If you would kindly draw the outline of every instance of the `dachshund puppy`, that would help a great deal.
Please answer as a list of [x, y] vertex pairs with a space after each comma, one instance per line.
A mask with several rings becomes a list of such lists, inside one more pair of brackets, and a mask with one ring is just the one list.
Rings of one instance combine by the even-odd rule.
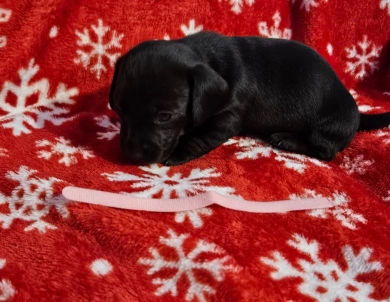
[[121, 148], [132, 164], [162, 163], [166, 165], [179, 165], [204, 155], [234, 136], [243, 134], [267, 137], [274, 147], [328, 161], [348, 145], [358, 130], [368, 130], [388, 126], [390, 122], [390, 113], [375, 115], [360, 114], [355, 101], [325, 59], [310, 47], [294, 41], [256, 37], [229, 37], [210, 32], [201, 32], [181, 39], [168, 41], [147, 41], [140, 44], [121, 57], [116, 64], [109, 96], [110, 105], [119, 115], [121, 121], [120, 140]]

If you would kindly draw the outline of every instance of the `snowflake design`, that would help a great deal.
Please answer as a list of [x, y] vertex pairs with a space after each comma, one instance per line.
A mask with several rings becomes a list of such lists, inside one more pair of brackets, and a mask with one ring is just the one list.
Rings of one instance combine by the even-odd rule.
[[388, 196], [383, 198], [384, 201], [390, 201], [390, 190], [387, 191]]
[[[60, 83], [53, 98], [48, 97], [49, 87], [49, 83], [47, 79], [42, 79], [33, 83], [29, 83], [32, 78], [38, 73], [39, 66], [34, 64], [34, 59], [31, 59], [27, 69], [22, 68], [18, 71], [21, 82], [19, 87], [13, 83], [6, 81], [0, 93], [0, 111], [5, 111], [7, 114], [0, 116], [0, 124], [5, 128], [12, 128], [14, 136], [19, 136], [23, 133], [27, 134], [31, 133], [26, 124], [34, 128], [39, 129], [44, 127], [45, 121], [50, 121], [55, 125], [59, 125], [70, 118], [60, 117], [70, 111], [62, 106], [74, 104], [74, 102], [71, 98], [79, 94], [77, 88], [66, 89], [65, 84]], [[17, 98], [16, 105], [14, 106], [7, 102], [6, 99], [9, 92], [15, 94]], [[38, 99], [33, 105], [27, 105], [27, 98], [38, 93]], [[31, 115], [37, 115], [36, 121]]]
[[83, 32], [76, 31], [76, 34], [79, 38], [76, 45], [84, 47], [86, 46], [92, 49], [88, 52], [81, 50], [77, 50], [78, 57], [73, 60], [77, 64], [82, 64], [85, 69], [89, 67], [91, 63], [91, 59], [96, 58], [96, 63], [89, 68], [91, 72], [96, 74], [97, 79], [100, 79], [102, 72], [106, 72], [108, 70], [103, 62], [104, 58], [108, 59], [110, 67], [113, 67], [117, 59], [120, 55], [120, 52], [110, 53], [109, 50], [122, 47], [121, 43], [120, 43], [124, 36], [123, 34], [119, 34], [114, 30], [112, 34], [111, 38], [109, 42], [105, 44], [106, 36], [107, 32], [110, 31], [110, 27], [106, 26], [103, 26], [103, 21], [100, 19], [98, 19], [98, 26], [91, 25], [92, 30], [97, 39], [95, 43], [91, 37], [89, 30], [85, 28]]
[[187, 216], [194, 228], [201, 228], [203, 225], [203, 221], [200, 215], [205, 216], [211, 216], [213, 212], [210, 208], [199, 208], [201, 209], [197, 209], [189, 211], [180, 212], [176, 213], [175, 217], [175, 221], [178, 223], [183, 223], [185, 220]]
[[181, 25], [181, 29], [185, 36], [191, 35], [202, 31], [203, 30], [203, 26], [201, 25], [196, 26], [195, 24], [195, 20], [193, 19], [192, 18], [189, 22], [189, 26], [187, 28], [187, 26], [183, 24]]
[[[191, 19], [188, 26], [184, 24], [183, 24], [180, 26], [181, 30], [185, 37], [186, 36], [191, 35], [202, 31], [203, 29], [203, 25], [198, 25], [197, 27], [194, 19]], [[164, 40], [169, 40], [171, 39], [169, 35], [167, 34], [164, 35]]]
[[[311, 7], [318, 7], [319, 3], [314, 0], [302, 0], [302, 2], [300, 6], [300, 9], [302, 9], [304, 8], [306, 12], [309, 12]], [[296, 0], [292, 0], [292, 4], [295, 4]], [[327, 0], [324, 0], [324, 2], [327, 2]]]
[[390, 14], [390, 0], [381, 0], [379, 5], [381, 10], [382, 8], [383, 10], [386, 9], [387, 6], [387, 12], [389, 16]]
[[58, 30], [59, 30], [57, 26], [53, 26], [50, 31], [49, 33], [49, 37], [53, 39], [54, 38], [58, 36]]
[[357, 157], [353, 158], [347, 157], [349, 156], [344, 156], [343, 161], [340, 167], [344, 170], [350, 175], [356, 173], [362, 175], [366, 173], [368, 167], [369, 167], [375, 162], [372, 160], [364, 160], [364, 156], [362, 155], [358, 155]]
[[[0, 282], [0, 301], [5, 301], [11, 298], [15, 295], [15, 290], [13, 287], [11, 282], [7, 279], [1, 279]], [[6, 263], [6, 260], [4, 259], [0, 259], [0, 270], [3, 269]]]
[[[202, 240], [198, 240], [195, 248], [188, 253], [185, 252], [184, 243], [188, 238], [188, 234], [177, 235], [174, 231], [168, 230], [169, 238], [160, 237], [160, 242], [164, 247], [164, 251], [174, 251], [175, 259], [166, 259], [160, 254], [159, 250], [153, 247], [148, 250], [153, 258], [140, 258], [138, 262], [143, 265], [149, 266], [148, 275], [152, 275], [166, 269], [175, 270], [175, 273], [169, 278], [164, 279], [156, 277], [152, 280], [153, 284], [160, 285], [154, 293], [158, 296], [170, 293], [175, 298], [178, 294], [177, 283], [183, 277], [187, 278], [189, 285], [185, 298], [186, 301], [193, 301], [196, 297], [199, 302], [207, 301], [206, 294], [209, 295], [215, 294], [216, 290], [209, 285], [202, 282], [196, 278], [200, 273], [210, 275], [217, 281], [220, 282], [224, 280], [224, 273], [227, 271], [238, 271], [234, 266], [226, 263], [231, 262], [231, 257], [222, 255], [226, 253], [220, 248], [214, 244], [206, 242]], [[215, 255], [214, 259], [209, 261], [196, 261], [197, 257], [204, 254]], [[208, 280], [203, 277], [202, 280]]]
[[270, 157], [271, 153], [273, 150], [273, 148], [258, 140], [250, 138], [242, 138], [238, 139], [240, 140], [230, 139], [223, 145], [236, 145], [241, 149], [244, 151], [239, 151], [235, 153], [237, 159], [257, 159], [260, 155], [266, 157]]
[[376, 132], [376, 136], [382, 138], [383, 143], [388, 144], [390, 143], [390, 132], [388, 131], [379, 130]]
[[110, 262], [105, 259], [99, 258], [92, 262], [90, 266], [91, 271], [97, 276], [100, 277], [104, 276], [110, 273], [113, 269], [113, 268]]
[[[231, 7], [231, 11], [235, 13], [236, 14], [240, 14], [244, 5], [245, 4], [251, 7], [254, 4], [255, 0], [228, 0], [230, 5]], [[218, 0], [219, 2], [224, 1], [222, 0]], [[227, 1], [227, 0], [223, 0], [225, 1]]]
[[328, 43], [326, 47], [327, 54], [328, 53], [331, 57], [333, 54], [333, 48], [332, 44]]
[[69, 166], [78, 162], [76, 155], [77, 154], [81, 155], [83, 159], [88, 159], [94, 157], [91, 151], [87, 150], [82, 147], [75, 147], [71, 146], [71, 142], [62, 137], [55, 139], [57, 143], [53, 143], [47, 140], [41, 140], [36, 142], [36, 146], [46, 148], [44, 147], [49, 147], [49, 150], [41, 150], [37, 153], [39, 158], [43, 158], [47, 160], [51, 159], [54, 155], [63, 156], [57, 161], [60, 163], [66, 165], [64, 166]]
[[8, 150], [4, 148], [0, 148], [0, 157], [4, 156], [8, 156]]
[[225, 145], [232, 145], [236, 144], [242, 150], [235, 153], [237, 159], [256, 159], [260, 156], [265, 157], [271, 157], [271, 153], [275, 155], [275, 160], [280, 162], [284, 162], [284, 165], [288, 168], [297, 171], [298, 173], [302, 173], [306, 170], [308, 162], [320, 167], [329, 168], [329, 166], [316, 159], [306, 156], [298, 154], [292, 153], [287, 152], [275, 149], [258, 140], [250, 138], [240, 138], [238, 141], [233, 139], [229, 140]]
[[69, 214], [67, 209], [64, 204], [66, 199], [61, 195], [54, 196], [53, 187], [56, 182], [62, 182], [58, 178], [51, 177], [48, 179], [34, 178], [31, 176], [37, 172], [22, 165], [17, 172], [9, 172], [6, 174], [6, 178], [21, 183], [12, 190], [11, 196], [6, 196], [0, 193], [0, 204], [8, 204], [9, 213], [0, 213], [0, 221], [3, 222], [2, 227], [5, 229], [9, 228], [12, 223], [16, 218], [30, 222], [32, 223], [23, 230], [28, 231], [35, 229], [43, 233], [48, 229], [56, 229], [55, 226], [44, 221], [41, 219], [49, 214], [51, 207], [54, 206], [58, 212], [63, 218], [67, 218]]
[[359, 95], [355, 90], [351, 89], [349, 91], [350, 93], [356, 101], [358, 105], [358, 108], [360, 112], [368, 112], [376, 109], [380, 109], [382, 108], [378, 106], [374, 107], [373, 107], [369, 105], [362, 104], [362, 103], [359, 99]]
[[220, 177], [221, 173], [215, 172], [215, 168], [211, 168], [203, 170], [197, 168], [192, 170], [187, 177], [183, 177], [181, 173], [176, 173], [171, 176], [167, 175], [171, 168], [163, 166], [160, 167], [156, 164], [148, 166], [140, 167], [140, 169], [147, 173], [140, 176], [121, 172], [116, 172], [113, 174], [103, 173], [102, 175], [107, 177], [110, 181], [133, 182], [131, 187], [137, 189], [144, 189], [142, 190], [131, 194], [132, 196], [151, 198], [162, 192], [162, 198], [168, 199], [175, 195], [179, 198], [184, 198], [188, 196], [209, 191], [213, 191], [226, 196], [231, 196], [240, 197], [233, 195], [235, 189], [228, 187], [210, 186], [209, 184], [210, 180], [208, 178]]
[[272, 18], [274, 22], [274, 26], [268, 28], [267, 22], [260, 22], [258, 25], [258, 29], [261, 36], [272, 38], [276, 38], [291, 39], [292, 32], [291, 29], [287, 29], [287, 28], [282, 31], [279, 27], [281, 22], [281, 18], [280, 14], [277, 10], [276, 12]]
[[350, 48], [344, 48], [347, 53], [347, 58], [351, 60], [347, 63], [347, 67], [345, 71], [351, 74], [357, 79], [362, 79], [371, 74], [374, 70], [378, 69], [378, 59], [381, 48], [371, 44], [367, 39], [366, 35], [363, 36], [363, 41], [357, 43], [357, 46], [355, 45]]
[[360, 112], [365, 112], [363, 113], [378, 109], [381, 109], [381, 107], [377, 106], [373, 107], [369, 105], [362, 104], [362, 103], [358, 101], [358, 108]]
[[354, 89], [350, 89], [349, 91], [353, 98], [355, 99], [359, 97], [359, 95]]
[[[366, 224], [367, 222], [363, 215], [354, 212], [348, 207], [349, 197], [344, 193], [336, 192], [332, 194], [332, 197], [328, 197], [328, 201], [329, 199], [333, 205], [333, 207], [329, 209], [316, 209], [307, 212], [311, 216], [325, 219], [332, 215], [336, 220], [340, 221], [343, 226], [353, 230], [357, 229], [355, 222]], [[325, 196], [318, 194], [313, 190], [305, 189], [305, 193], [300, 195], [294, 194], [290, 195], [289, 199], [321, 198]]]
[[[8, 9], [0, 8], [0, 23], [4, 23], [8, 22], [11, 16], [12, 12], [12, 11]], [[5, 36], [0, 36], [0, 48], [2, 48], [6, 46], [7, 42], [7, 37]]]
[[106, 129], [108, 131], [104, 132], [99, 132], [97, 133], [99, 141], [100, 140], [111, 140], [120, 133], [120, 124], [121, 123], [117, 122], [115, 124], [111, 122], [107, 115], [102, 117], [99, 117], [95, 118], [95, 120], [99, 126]]
[[[302, 282], [298, 287], [300, 292], [313, 298], [317, 301], [377, 301], [368, 297], [373, 293], [374, 289], [371, 284], [356, 280], [359, 275], [382, 270], [383, 268], [380, 262], [376, 261], [370, 263], [369, 259], [372, 253], [372, 249], [368, 248], [362, 248], [357, 256], [349, 245], [344, 246], [342, 250], [345, 261], [347, 264], [347, 270], [345, 271], [333, 260], [329, 260], [325, 263], [319, 256], [319, 245], [317, 241], [308, 241], [302, 236], [298, 234], [294, 234], [293, 239], [286, 241], [288, 245], [305, 255], [306, 257], [298, 259], [299, 268], [294, 267], [280, 252], [274, 251], [271, 258], [261, 257], [260, 260], [276, 270], [270, 274], [273, 279], [278, 280], [285, 278], [301, 278]], [[308, 255], [310, 261], [305, 259]]]

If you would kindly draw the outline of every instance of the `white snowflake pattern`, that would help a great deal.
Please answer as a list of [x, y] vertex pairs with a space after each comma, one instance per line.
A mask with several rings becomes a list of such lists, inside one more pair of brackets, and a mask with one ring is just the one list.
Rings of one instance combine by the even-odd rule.
[[180, 212], [176, 213], [175, 217], [175, 221], [178, 223], [183, 223], [185, 220], [187, 216], [194, 228], [199, 228], [203, 226], [203, 221], [201, 217], [202, 216], [211, 216], [213, 212], [210, 208], [199, 208], [201, 209], [197, 209], [189, 211]]
[[185, 36], [191, 35], [202, 31], [203, 30], [203, 26], [201, 25], [196, 26], [195, 24], [195, 20], [193, 19], [192, 18], [189, 22], [189, 26], [188, 27], [184, 24], [181, 25], [181, 29]]
[[[225, 252], [215, 244], [206, 242], [202, 240], [198, 240], [195, 248], [186, 254], [184, 247], [184, 243], [190, 235], [186, 234], [177, 235], [173, 230], [168, 230], [169, 237], [165, 238], [161, 236], [159, 241], [164, 247], [165, 251], [174, 251], [174, 255], [176, 256], [176, 260], [167, 260], [160, 254], [159, 250], [153, 247], [148, 250], [153, 258], [140, 258], [138, 262], [143, 265], [149, 266], [148, 275], [152, 275], [167, 268], [175, 271], [174, 275], [169, 278], [164, 279], [160, 278], [155, 278], [151, 281], [156, 285], [160, 285], [154, 293], [158, 296], [170, 293], [175, 298], [178, 294], [177, 282], [182, 278], [187, 278], [189, 285], [185, 298], [186, 301], [192, 301], [196, 298], [199, 302], [207, 301], [207, 295], [212, 295], [216, 293], [215, 289], [209, 285], [202, 282], [196, 278], [200, 273], [210, 275], [218, 282], [223, 282], [226, 271], [233, 271], [237, 272], [239, 268], [227, 263], [232, 262], [231, 256], [224, 256]], [[197, 261], [196, 258], [203, 254], [215, 255], [214, 259], [209, 261]]]
[[66, 200], [61, 194], [55, 196], [53, 190], [53, 185], [62, 180], [52, 177], [45, 179], [31, 177], [38, 171], [29, 169], [25, 166], [21, 166], [17, 172], [8, 172], [5, 177], [11, 180], [19, 182], [19, 185], [15, 187], [10, 196], [6, 196], [0, 193], [0, 204], [8, 204], [9, 213], [0, 213], [0, 221], [3, 222], [2, 226], [4, 229], [9, 228], [14, 220], [17, 219], [23, 220], [32, 223], [23, 230], [28, 231], [35, 229], [43, 233], [48, 229], [56, 229], [56, 226], [46, 222], [42, 219], [49, 214], [50, 209], [54, 206], [59, 214], [64, 218], [67, 218], [69, 214], [65, 204]]
[[[1, 279], [0, 282], [0, 301], [5, 301], [11, 298], [15, 295], [15, 290], [11, 282], [7, 279]], [[0, 270], [3, 269], [6, 263], [6, 260], [4, 259], [0, 259]]]
[[8, 156], [8, 150], [4, 148], [0, 148], [0, 157], [5, 156], [3, 157]]
[[93, 58], [97, 62], [89, 68], [91, 72], [96, 74], [97, 79], [100, 79], [102, 72], [106, 72], [107, 70], [106, 66], [103, 61], [104, 58], [108, 59], [110, 67], [113, 67], [117, 59], [120, 55], [120, 52], [109, 52], [114, 48], [121, 48], [122, 46], [121, 41], [125, 35], [119, 34], [114, 30], [110, 40], [107, 44], [105, 41], [107, 32], [111, 30], [109, 26], [103, 26], [103, 21], [98, 18], [98, 26], [91, 25], [92, 30], [97, 39], [95, 43], [91, 37], [89, 30], [85, 28], [83, 32], [76, 31], [76, 34], [79, 38], [76, 45], [84, 47], [93, 48], [88, 52], [79, 49], [76, 51], [79, 56], [73, 60], [77, 64], [82, 64], [85, 69], [89, 67]]
[[288, 240], [287, 244], [303, 254], [309, 257], [310, 261], [303, 258], [298, 259], [299, 268], [294, 267], [280, 252], [274, 251], [271, 258], [261, 257], [260, 260], [276, 270], [270, 274], [273, 279], [278, 280], [285, 278], [301, 278], [302, 280], [298, 288], [301, 293], [309, 296], [319, 301], [327, 301], [331, 302], [342, 301], [378, 301], [369, 297], [375, 291], [371, 284], [356, 280], [358, 276], [372, 272], [382, 271], [383, 267], [379, 261], [369, 262], [373, 250], [369, 248], [362, 248], [357, 255], [349, 245], [343, 246], [342, 251], [347, 267], [345, 271], [333, 260], [329, 260], [325, 263], [319, 256], [319, 245], [317, 241], [309, 241], [299, 234], [294, 234], [292, 240]]
[[291, 29], [286, 28], [282, 31], [279, 27], [281, 22], [281, 18], [280, 14], [277, 10], [276, 12], [272, 18], [274, 22], [274, 25], [269, 28], [268, 27], [267, 22], [260, 22], [258, 25], [258, 29], [261, 36], [272, 38], [276, 38], [291, 39], [292, 32]]
[[99, 141], [100, 140], [111, 140], [120, 133], [120, 122], [112, 123], [108, 117], [109, 116], [102, 116], [104, 117], [99, 117], [95, 118], [95, 120], [99, 126], [106, 129], [108, 131], [104, 132], [99, 132], [97, 133]]
[[[184, 35], [185, 36], [191, 35], [202, 31], [203, 29], [203, 25], [196, 25], [196, 23], [195, 19], [191, 19], [188, 26], [184, 24], [181, 25], [180, 28], [182, 32]], [[166, 40], [171, 40], [170, 36], [167, 34], [165, 34], [163, 39]]]
[[229, 1], [229, 3], [231, 7], [231, 11], [235, 13], [236, 14], [240, 14], [242, 11], [244, 4], [248, 5], [250, 8], [255, 2], [255, 0], [217, 0], [220, 2], [225, 1]]
[[379, 8], [385, 10], [387, 6], [387, 12], [389, 16], [390, 14], [390, 0], [380, 0], [379, 6], [381, 7]]
[[[368, 223], [367, 222], [363, 215], [356, 213], [349, 208], [348, 204], [350, 201], [349, 197], [343, 192], [336, 192], [332, 194], [332, 196], [327, 198], [333, 205], [333, 207], [329, 209], [318, 209], [307, 211], [310, 216], [326, 219], [330, 216], [333, 216], [336, 220], [340, 221], [343, 226], [353, 230], [357, 228], [355, 223], [359, 222], [364, 224]], [[294, 194], [290, 195], [289, 199], [321, 198], [325, 197], [324, 196], [315, 192], [314, 190], [305, 189], [304, 193], [300, 195]]]
[[[304, 8], [306, 12], [309, 12], [312, 6], [313, 7], [318, 7], [319, 3], [315, 1], [318, 1], [316, 0], [302, 0], [302, 2], [300, 6], [300, 9], [302, 9]], [[292, 4], [295, 4], [296, 0], [292, 0]], [[327, 0], [324, 0], [324, 2], [327, 2]]]
[[333, 54], [333, 47], [331, 43], [328, 43], [326, 47], [327, 54], [328, 53], [331, 57]]
[[[12, 10], [1, 8], [0, 9], [0, 23], [4, 23], [8, 22], [11, 16], [12, 12]], [[7, 37], [5, 36], [0, 36], [0, 48], [2, 48], [6, 46], [7, 42]]]
[[239, 151], [235, 153], [237, 159], [257, 159], [260, 155], [265, 157], [269, 157], [270, 156], [273, 149], [272, 147], [268, 146], [264, 143], [256, 139], [248, 138], [241, 138], [238, 140], [234, 139], [230, 139], [225, 143], [224, 144], [225, 146], [232, 145], [236, 145], [244, 151]]
[[387, 191], [388, 196], [383, 198], [384, 201], [390, 201], [390, 190]]
[[359, 96], [359, 95], [355, 90], [351, 89], [349, 91], [350, 93], [356, 101], [358, 105], [358, 108], [360, 112], [368, 112], [377, 109], [381, 109], [381, 107], [377, 106], [373, 107], [369, 105], [364, 104], [360, 101]]
[[343, 157], [343, 161], [340, 167], [344, 170], [350, 175], [356, 173], [362, 175], [366, 173], [368, 167], [369, 167], [375, 162], [372, 160], [364, 160], [364, 156], [363, 155], [359, 155], [354, 158], [349, 158], [351, 157], [345, 156]]
[[[39, 66], [34, 64], [34, 59], [31, 59], [27, 69], [22, 68], [18, 71], [21, 82], [19, 87], [13, 83], [6, 81], [0, 93], [0, 110], [7, 112], [5, 115], [0, 116], [0, 122], [3, 128], [12, 128], [14, 136], [19, 136], [23, 133], [27, 134], [31, 133], [31, 129], [27, 128], [26, 124], [36, 129], [43, 128], [46, 121], [49, 121], [55, 125], [59, 125], [70, 118], [61, 117], [65, 114], [69, 113], [69, 109], [63, 107], [74, 104], [72, 97], [76, 96], [79, 92], [77, 88], [67, 89], [65, 84], [61, 83], [58, 86], [56, 92], [52, 98], [48, 97], [49, 89], [49, 83], [47, 79], [42, 79], [33, 83], [29, 83], [39, 70]], [[9, 92], [14, 94], [18, 98], [14, 106], [6, 101]], [[27, 106], [28, 97], [32, 96], [38, 94], [38, 98], [36, 102]], [[36, 120], [32, 117], [36, 114]]]
[[383, 130], [379, 130], [376, 132], [376, 136], [381, 138], [383, 142], [383, 143], [388, 144], [390, 143], [390, 132], [388, 129], [387, 131]]
[[351, 74], [357, 79], [362, 79], [369, 75], [373, 73], [374, 70], [378, 69], [378, 59], [381, 48], [369, 42], [367, 36], [363, 35], [363, 40], [359, 42], [355, 45], [350, 48], [344, 48], [347, 53], [347, 58], [351, 60], [347, 62], [347, 67], [345, 71]]
[[192, 170], [187, 177], [183, 177], [181, 173], [176, 173], [171, 176], [167, 175], [171, 167], [159, 166], [156, 163], [149, 166], [141, 166], [140, 169], [147, 173], [140, 176], [135, 175], [122, 172], [115, 172], [114, 174], [104, 173], [102, 175], [107, 177], [110, 181], [127, 182], [134, 182], [130, 187], [141, 190], [137, 192], [131, 193], [131, 195], [139, 197], [150, 198], [162, 192], [162, 198], [171, 198], [175, 193], [178, 198], [184, 198], [193, 194], [211, 191], [216, 192], [222, 195], [240, 197], [233, 194], [234, 188], [209, 185], [209, 178], [214, 178], [219, 177], [222, 173], [215, 172], [215, 168], [211, 168], [203, 170], [197, 168]]
[[52, 27], [49, 33], [49, 37], [53, 39], [54, 38], [58, 36], [58, 32], [59, 30], [57, 26], [52, 26]]
[[49, 147], [49, 150], [42, 150], [38, 151], [38, 157], [43, 158], [47, 160], [51, 159], [53, 156], [63, 156], [57, 161], [60, 163], [66, 165], [64, 166], [69, 166], [78, 162], [77, 158], [75, 155], [79, 154], [83, 159], [93, 158], [94, 156], [92, 152], [82, 147], [76, 147], [72, 146], [70, 141], [65, 139], [64, 137], [55, 138], [56, 142], [55, 143], [47, 140], [40, 140], [36, 142], [36, 147], [43, 147], [44, 149], [48, 149], [45, 147]]
[[113, 268], [110, 262], [105, 259], [100, 258], [93, 261], [90, 266], [91, 271], [97, 276], [100, 277], [104, 276], [110, 273], [113, 269]]
[[358, 102], [358, 107], [359, 111], [365, 113], [365, 112], [369, 112], [373, 110], [381, 109], [381, 107], [377, 106], [373, 107], [369, 105], [363, 104], [362, 103], [358, 101], [357, 104]]
[[316, 159], [306, 156], [275, 149], [256, 139], [248, 138], [240, 138], [239, 140], [231, 139], [223, 145], [236, 145], [242, 150], [235, 153], [237, 159], [256, 159], [260, 156], [265, 157], [270, 157], [273, 153], [275, 156], [275, 160], [280, 162], [284, 162], [284, 165], [288, 168], [296, 171], [299, 173], [303, 173], [309, 165], [306, 164], [310, 163], [320, 167], [329, 168], [329, 166]]
[[350, 89], [349, 91], [353, 98], [355, 99], [359, 97], [359, 95], [354, 89]]

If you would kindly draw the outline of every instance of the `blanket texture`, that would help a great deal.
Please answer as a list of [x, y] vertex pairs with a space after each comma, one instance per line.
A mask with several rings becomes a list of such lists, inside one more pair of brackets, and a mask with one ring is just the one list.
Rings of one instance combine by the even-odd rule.
[[[203, 30], [211, 30], [230, 35], [248, 35], [299, 40], [313, 47], [325, 57], [354, 96], [362, 112], [375, 113], [390, 111], [390, 0], [350, 1], [324, 0], [193, 0], [189, 1], [129, 0], [90, 1], [86, 0], [2, 0], [0, 7], [0, 301], [327, 301], [390, 301], [390, 128], [357, 133], [350, 146], [329, 163], [275, 149], [260, 140], [237, 136], [202, 158], [177, 167], [165, 167], [158, 164], [138, 167], [126, 165], [121, 159], [118, 136], [119, 119], [108, 105], [108, 92], [116, 59], [137, 43], [150, 39], [175, 39]], [[228, 210], [218, 206], [180, 213], [157, 213], [122, 210], [73, 202], [61, 196], [61, 189], [69, 185], [152, 198], [178, 198], [211, 191], [248, 200], [267, 201], [325, 196], [336, 206], [330, 209], [292, 212], [280, 214], [252, 214]]]

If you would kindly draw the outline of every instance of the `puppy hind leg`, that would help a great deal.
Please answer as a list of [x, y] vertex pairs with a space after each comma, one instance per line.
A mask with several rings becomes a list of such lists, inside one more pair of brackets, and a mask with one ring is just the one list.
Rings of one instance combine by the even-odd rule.
[[270, 144], [275, 147], [284, 150], [297, 153], [308, 155], [309, 151], [310, 152], [308, 143], [307, 142], [303, 137], [298, 134], [290, 132], [281, 132], [279, 133], [275, 133], [270, 136]]
[[289, 132], [281, 132], [270, 135], [270, 144], [275, 147], [284, 150], [296, 153], [305, 155], [322, 160], [331, 161], [335, 156], [338, 151], [334, 144], [325, 137], [317, 133], [313, 133], [310, 135], [305, 135]]
[[308, 136], [308, 140], [311, 147], [312, 156], [322, 160], [328, 161], [328, 162], [333, 160], [338, 152], [342, 150], [348, 144], [349, 140], [348, 141], [349, 134], [342, 131], [334, 131], [331, 130], [327, 131], [314, 131]]

